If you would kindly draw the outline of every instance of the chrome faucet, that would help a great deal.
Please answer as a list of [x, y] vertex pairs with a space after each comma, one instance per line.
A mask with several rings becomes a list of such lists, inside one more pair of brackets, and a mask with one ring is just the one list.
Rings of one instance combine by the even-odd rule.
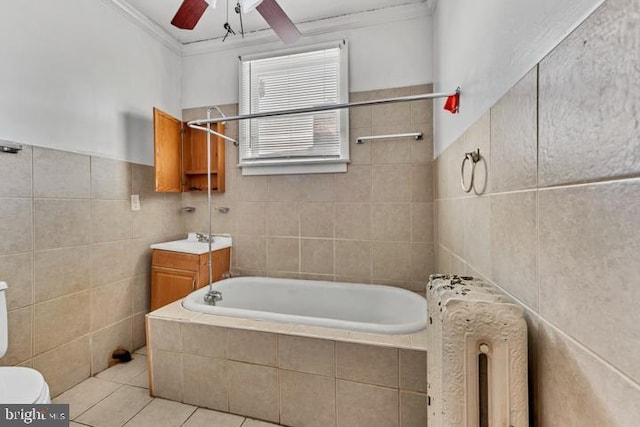
[[204, 295], [204, 300], [206, 304], [215, 306], [218, 301], [222, 301], [223, 300], [222, 293], [218, 291], [212, 290], [208, 292]]
[[214, 240], [214, 236], [212, 235], [207, 236], [207, 235], [199, 233], [196, 233], [196, 237], [198, 241], [198, 242], [203, 243], [209, 243], [209, 242], [213, 243]]

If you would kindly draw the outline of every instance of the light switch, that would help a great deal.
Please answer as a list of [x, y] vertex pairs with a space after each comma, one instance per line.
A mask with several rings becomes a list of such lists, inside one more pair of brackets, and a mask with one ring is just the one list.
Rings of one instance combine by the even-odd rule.
[[131, 196], [131, 210], [134, 211], [140, 211], [140, 199], [138, 194], [134, 194], [132, 195]]

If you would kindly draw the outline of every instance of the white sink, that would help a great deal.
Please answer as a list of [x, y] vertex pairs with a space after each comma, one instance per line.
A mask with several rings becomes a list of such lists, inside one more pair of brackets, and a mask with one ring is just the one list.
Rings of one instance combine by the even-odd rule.
[[[151, 245], [151, 249], [156, 249], [198, 255], [207, 253], [209, 249], [209, 244], [197, 241], [196, 233], [189, 233], [187, 239], [155, 244]], [[211, 246], [213, 251], [233, 246], [232, 245], [232, 240], [231, 236], [214, 235], [214, 240]]]

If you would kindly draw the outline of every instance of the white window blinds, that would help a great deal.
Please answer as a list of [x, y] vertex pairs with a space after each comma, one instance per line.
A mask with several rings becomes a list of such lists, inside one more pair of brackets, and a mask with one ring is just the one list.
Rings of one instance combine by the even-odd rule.
[[[240, 113], [247, 114], [310, 107], [327, 104], [347, 102], [346, 67], [345, 56], [337, 44], [329, 48], [259, 59], [241, 60], [241, 70]], [[240, 123], [240, 166], [268, 163], [272, 164], [311, 161], [348, 160], [347, 112], [338, 110], [325, 112], [245, 120]]]

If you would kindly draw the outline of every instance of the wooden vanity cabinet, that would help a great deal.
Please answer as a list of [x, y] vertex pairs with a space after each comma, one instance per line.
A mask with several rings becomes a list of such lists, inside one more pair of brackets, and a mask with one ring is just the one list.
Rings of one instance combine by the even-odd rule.
[[183, 298], [191, 292], [196, 289], [197, 277], [197, 273], [192, 271], [155, 266], [152, 267], [151, 309], [152, 311], [163, 306], [179, 299]]
[[[186, 123], [154, 107], [154, 138], [155, 192], [174, 192], [207, 191], [207, 136], [206, 132], [188, 127]], [[212, 191], [220, 193], [225, 191], [225, 144], [223, 139], [211, 134], [211, 147]], [[223, 134], [225, 126], [221, 123], [212, 124], [212, 129], [217, 132]]]
[[[197, 255], [154, 249], [152, 253], [151, 292], [151, 311], [155, 310], [165, 305], [185, 297], [193, 291], [207, 285], [209, 276], [208, 265], [208, 254]], [[212, 252], [213, 282], [221, 280], [223, 275], [230, 270], [230, 248], [225, 248]]]

